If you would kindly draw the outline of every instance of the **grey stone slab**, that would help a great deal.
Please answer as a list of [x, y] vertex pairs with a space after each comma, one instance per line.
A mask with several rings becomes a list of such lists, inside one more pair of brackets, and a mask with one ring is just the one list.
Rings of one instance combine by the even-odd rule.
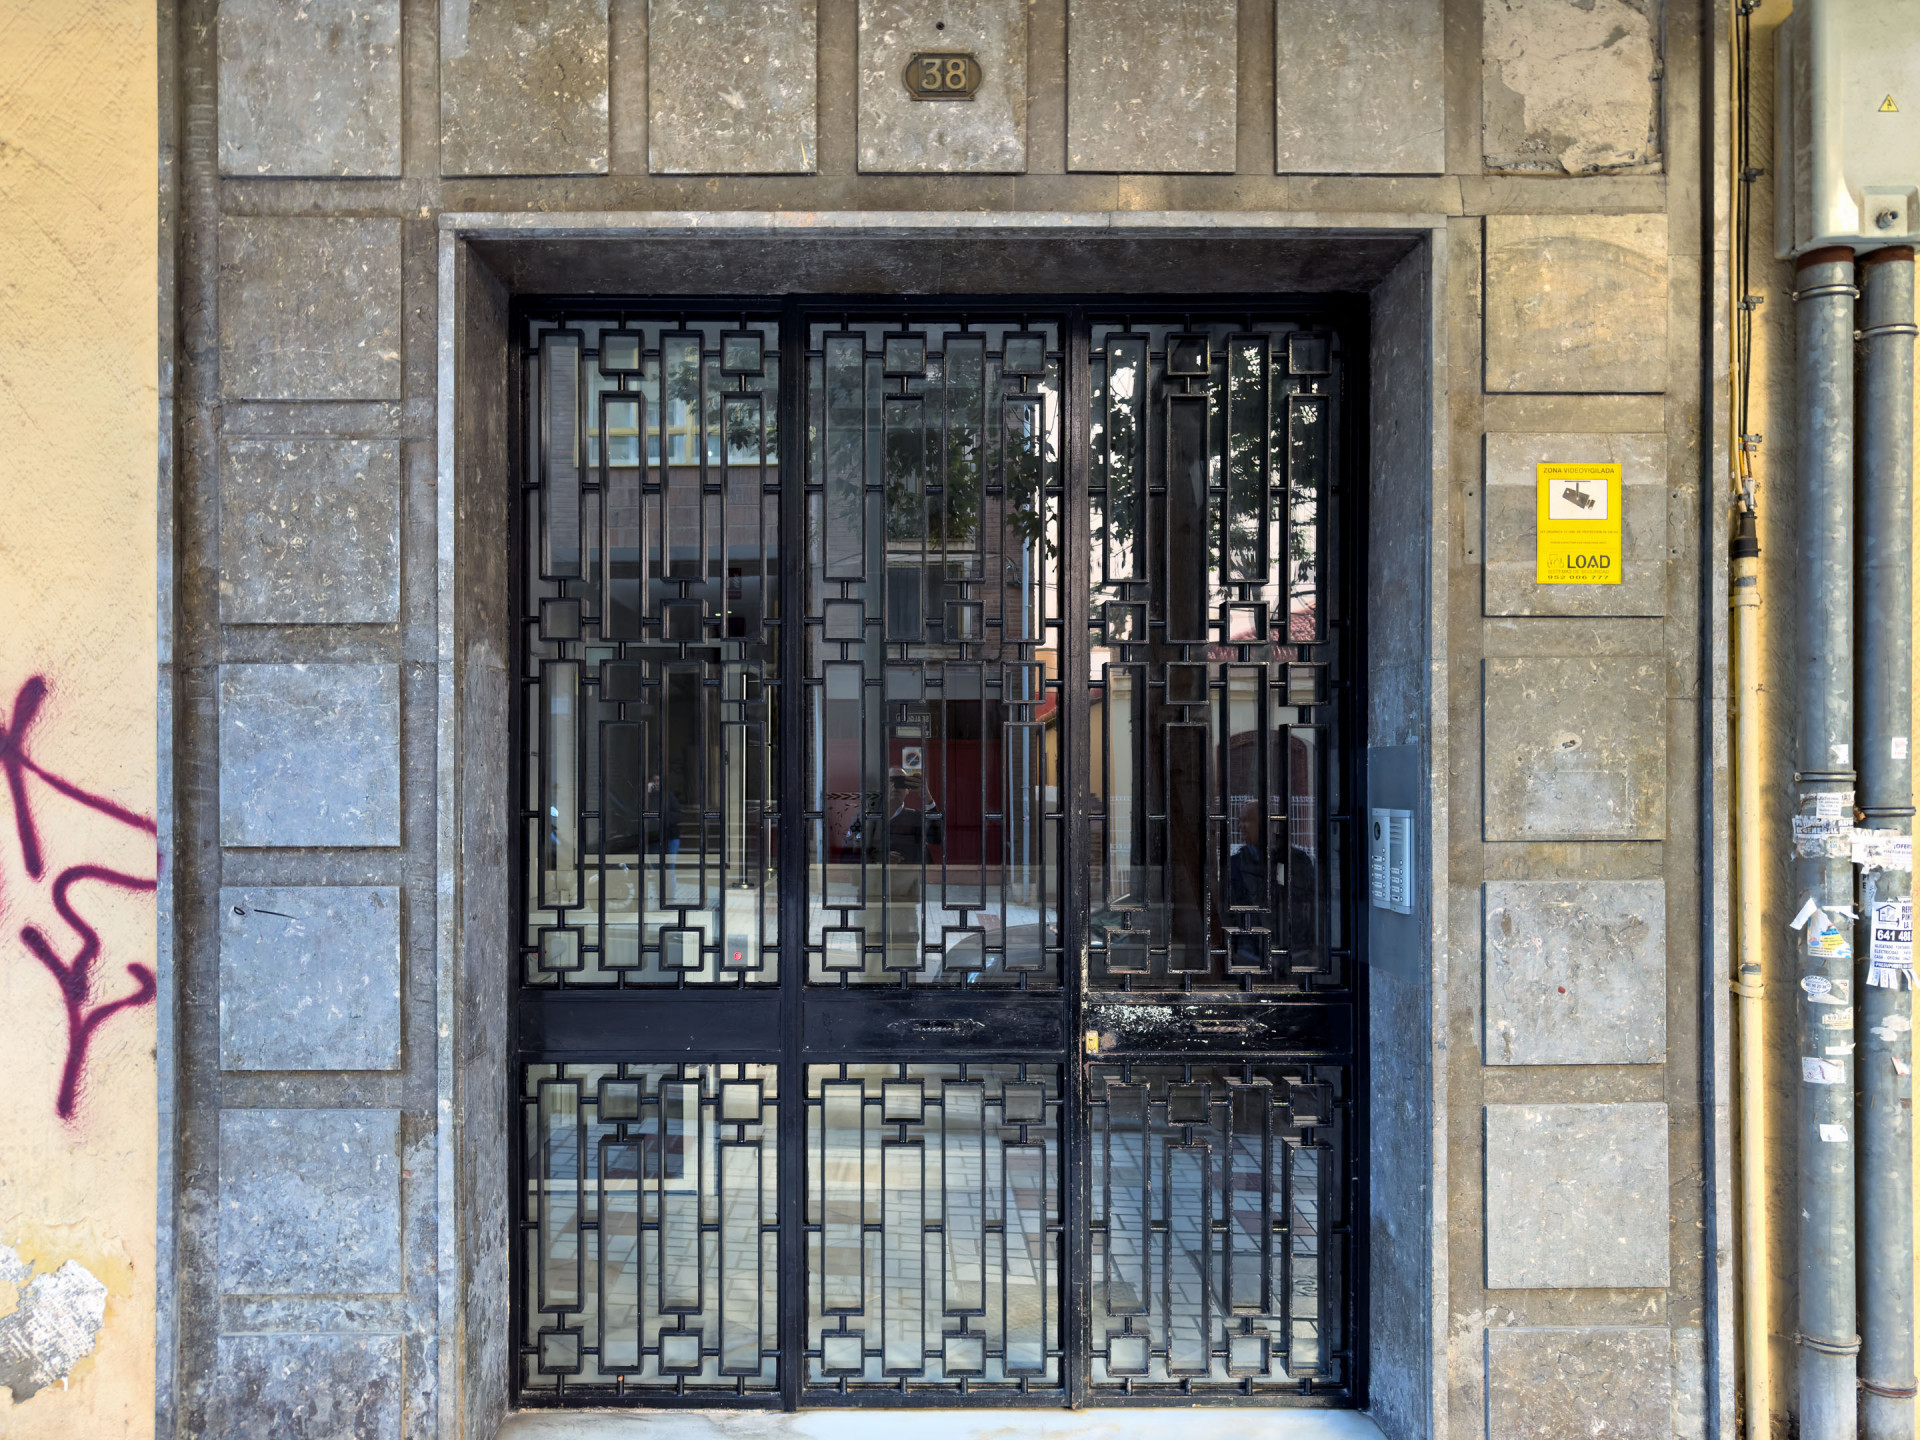
[[1484, 839], [1497, 841], [1661, 840], [1666, 834], [1666, 691], [1664, 663], [1659, 657], [1623, 655], [1513, 657], [1486, 660], [1484, 682]]
[[221, 938], [219, 1015], [222, 1069], [296, 1071], [397, 1069], [401, 1058], [401, 913], [399, 889], [390, 887], [222, 888], [219, 898]]
[[1666, 1059], [1665, 881], [1655, 880], [1530, 880], [1488, 882], [1484, 888], [1485, 1058], [1488, 1065], [1655, 1064]]
[[1489, 216], [1486, 223], [1485, 386], [1491, 392], [1658, 393], [1668, 384], [1668, 295], [1667, 220], [1663, 214], [1591, 215]]
[[1665, 1327], [1518, 1327], [1489, 1329], [1486, 1349], [1488, 1440], [1562, 1440], [1575, 1436], [1606, 1440], [1670, 1440], [1674, 1433], [1670, 1333]]
[[402, 1433], [402, 1336], [391, 1334], [324, 1333], [320, 1334], [270, 1333], [219, 1336], [216, 1347], [218, 1362], [212, 1383], [210, 1440], [400, 1440]]
[[609, 161], [609, 25], [607, 0], [440, 0], [440, 52], [441, 169], [447, 176], [596, 174], [607, 172]]
[[649, 164], [654, 174], [803, 174], [817, 169], [817, 0], [652, 0], [649, 17]]
[[401, 397], [401, 221], [381, 218], [223, 216], [219, 223], [220, 276], [219, 293], [221, 384], [227, 398], [262, 400], [393, 400]]
[[392, 846], [400, 844], [400, 711], [398, 666], [385, 664], [239, 664], [220, 666], [220, 830], [222, 843], [233, 847]]
[[1184, 173], [1233, 172], [1237, 159], [1237, 7], [1233, 0], [1068, 0], [1068, 170], [1123, 173]]
[[296, 624], [397, 623], [399, 613], [399, 448], [397, 442], [356, 439], [230, 439], [223, 441], [220, 474], [220, 603], [222, 620], [231, 624]]
[[1487, 1287], [1491, 1289], [1656, 1288], [1669, 1284], [1669, 1116], [1664, 1103], [1497, 1105], [1485, 1106]]
[[219, 62], [218, 138], [221, 171], [233, 176], [388, 177], [401, 174], [400, 0], [303, 0], [296, 8], [281, 0], [221, 0], [217, 30]]
[[[1666, 614], [1668, 539], [1668, 445], [1664, 433], [1488, 433], [1485, 444], [1484, 539], [1484, 602], [1487, 615], [1658, 616]], [[1604, 585], [1542, 585], [1537, 583], [1537, 464], [1552, 461], [1614, 462], [1622, 465], [1622, 560], [1619, 583]]]
[[391, 1294], [402, 1285], [400, 1209], [400, 1114], [399, 1110], [225, 1109], [219, 1118], [219, 1286], [221, 1294]]
[[1441, 0], [1365, 0], [1337, 5], [1324, 0], [1277, 0], [1275, 32], [1276, 168], [1280, 174], [1439, 174], [1445, 171], [1445, 54]]
[[1495, 170], [1578, 175], [1646, 164], [1659, 158], [1653, 142], [1657, 118], [1659, 58], [1652, 0], [1590, 0], [1570, 5], [1563, 0], [1483, 0], [1482, 145], [1486, 166]]
[[[1026, 169], [1027, 53], [1027, 0], [955, 0], [933, 7], [910, 0], [861, 0], [859, 14], [858, 164], [863, 172], [1017, 173]], [[904, 74], [916, 53], [971, 53], [980, 64], [981, 82], [971, 101], [918, 101], [910, 96]]]

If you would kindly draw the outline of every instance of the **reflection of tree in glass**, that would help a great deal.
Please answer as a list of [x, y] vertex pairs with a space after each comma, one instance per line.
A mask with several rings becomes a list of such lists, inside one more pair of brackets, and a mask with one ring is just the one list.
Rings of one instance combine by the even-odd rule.
[[1144, 441], [1135, 404], [1142, 380], [1138, 365], [1117, 355], [1109, 362], [1108, 461], [1106, 520], [1109, 547], [1116, 552], [1127, 550], [1134, 544], [1139, 523], [1139, 475]]
[[1229, 363], [1228, 411], [1233, 420], [1228, 434], [1228, 480], [1230, 491], [1226, 540], [1233, 574], [1252, 576], [1261, 569], [1263, 531], [1267, 513], [1265, 477], [1268, 441], [1265, 425], [1247, 425], [1241, 417], [1258, 414], [1263, 405], [1265, 390], [1258, 346], [1245, 346], [1233, 359], [1248, 362], [1240, 364]]
[[[1311, 594], [1317, 581], [1317, 524], [1320, 500], [1317, 467], [1303, 464], [1294, 466], [1290, 481], [1290, 516], [1288, 550], [1292, 588], [1295, 594]], [[1319, 421], [1319, 406], [1306, 403], [1293, 411], [1302, 425], [1311, 428]]]

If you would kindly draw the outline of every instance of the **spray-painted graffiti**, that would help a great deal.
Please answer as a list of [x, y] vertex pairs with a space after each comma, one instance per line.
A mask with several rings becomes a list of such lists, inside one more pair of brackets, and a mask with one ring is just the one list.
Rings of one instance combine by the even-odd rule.
[[[66, 956], [44, 926], [27, 922], [18, 931], [22, 944], [56, 980], [66, 1011], [67, 1047], [56, 1104], [61, 1119], [71, 1119], [78, 1105], [90, 1044], [100, 1026], [118, 1012], [151, 1004], [157, 992], [153, 969], [132, 961], [124, 966], [134, 988], [99, 1004], [94, 1001], [94, 968], [103, 951], [101, 936], [78, 907], [90, 891], [154, 892], [157, 878], [131, 873], [92, 856], [59, 866], [50, 884], [51, 906], [79, 944]], [[91, 791], [35, 762], [29, 747], [30, 733], [47, 698], [48, 684], [42, 676], [33, 676], [18, 689], [10, 717], [0, 724], [0, 771], [4, 773], [13, 812], [19, 869], [35, 884], [43, 882], [48, 868], [53, 824], [36, 805], [36, 791], [40, 785], [114, 824], [151, 837], [157, 833], [154, 821]]]

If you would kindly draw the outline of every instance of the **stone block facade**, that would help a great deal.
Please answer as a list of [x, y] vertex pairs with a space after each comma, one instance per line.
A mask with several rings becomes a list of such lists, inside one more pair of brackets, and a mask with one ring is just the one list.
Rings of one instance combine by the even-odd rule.
[[[1178, 246], [1206, 234], [1232, 248], [1298, 233], [1256, 272], [1275, 292], [1366, 290], [1376, 365], [1430, 380], [1365, 395], [1374, 472], [1419, 478], [1415, 504], [1373, 510], [1371, 599], [1419, 620], [1370, 631], [1369, 744], [1421, 748], [1422, 959], [1412, 974], [1375, 976], [1367, 1025], [1374, 1072], [1411, 1076], [1367, 1163], [1408, 1176], [1407, 1206], [1354, 1218], [1373, 1252], [1370, 1413], [1391, 1440], [1589, 1433], [1691, 1437], [1732, 1422], [1727, 1196], [1705, 1154], [1726, 1079], [1711, 888], [1724, 862], [1699, 832], [1718, 761], [1702, 749], [1719, 618], [1702, 613], [1703, 572], [1723, 551], [1704, 521], [1712, 264], [1702, 249], [1702, 116], [1719, 29], [1697, 3], [1521, 1], [963, 0], [938, 12], [889, 0], [316, 0], [297, 23], [267, 0], [193, 0], [179, 11], [174, 103], [217, 95], [217, 125], [180, 124], [177, 542], [162, 564], [175, 615], [178, 1043], [171, 1070], [177, 1298], [165, 1301], [178, 1434], [493, 1438], [509, 1387], [505, 1256], [471, 1245], [462, 1209], [508, 1204], [504, 1085], [473, 1057], [505, 1050], [506, 902], [463, 879], [469, 856], [510, 854], [504, 774], [511, 657], [469, 632], [457, 595], [506, 596], [508, 557], [469, 548], [505, 477], [511, 408], [457, 404], [456, 388], [504, 371], [507, 303], [532, 288], [639, 294], [720, 292], [742, 247], [796, 257], [765, 293], [800, 287], [827, 252], [864, 287], [887, 294], [920, 249], [1003, 235], [985, 284], [1047, 293], [1107, 283], [1072, 231], [1162, 248], [1132, 269], [1169, 295], [1219, 288]], [[1624, 467], [1624, 583], [1609, 588], [1534, 585], [1533, 466], [1553, 458]], [[985, 80], [971, 103], [916, 104], [900, 82], [908, 56], [937, 46], [974, 53]], [[645, 231], [594, 247], [581, 237], [625, 221]]]

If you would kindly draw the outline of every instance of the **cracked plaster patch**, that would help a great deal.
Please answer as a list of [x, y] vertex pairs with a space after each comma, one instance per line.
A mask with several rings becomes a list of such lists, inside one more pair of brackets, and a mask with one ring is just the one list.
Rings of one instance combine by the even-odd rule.
[[64, 1383], [78, 1362], [93, 1352], [104, 1319], [107, 1285], [72, 1259], [51, 1273], [33, 1277], [33, 1265], [22, 1261], [13, 1248], [0, 1244], [0, 1279], [20, 1287], [16, 1308], [0, 1317], [0, 1387], [10, 1388], [15, 1404], [22, 1403], [56, 1381]]

